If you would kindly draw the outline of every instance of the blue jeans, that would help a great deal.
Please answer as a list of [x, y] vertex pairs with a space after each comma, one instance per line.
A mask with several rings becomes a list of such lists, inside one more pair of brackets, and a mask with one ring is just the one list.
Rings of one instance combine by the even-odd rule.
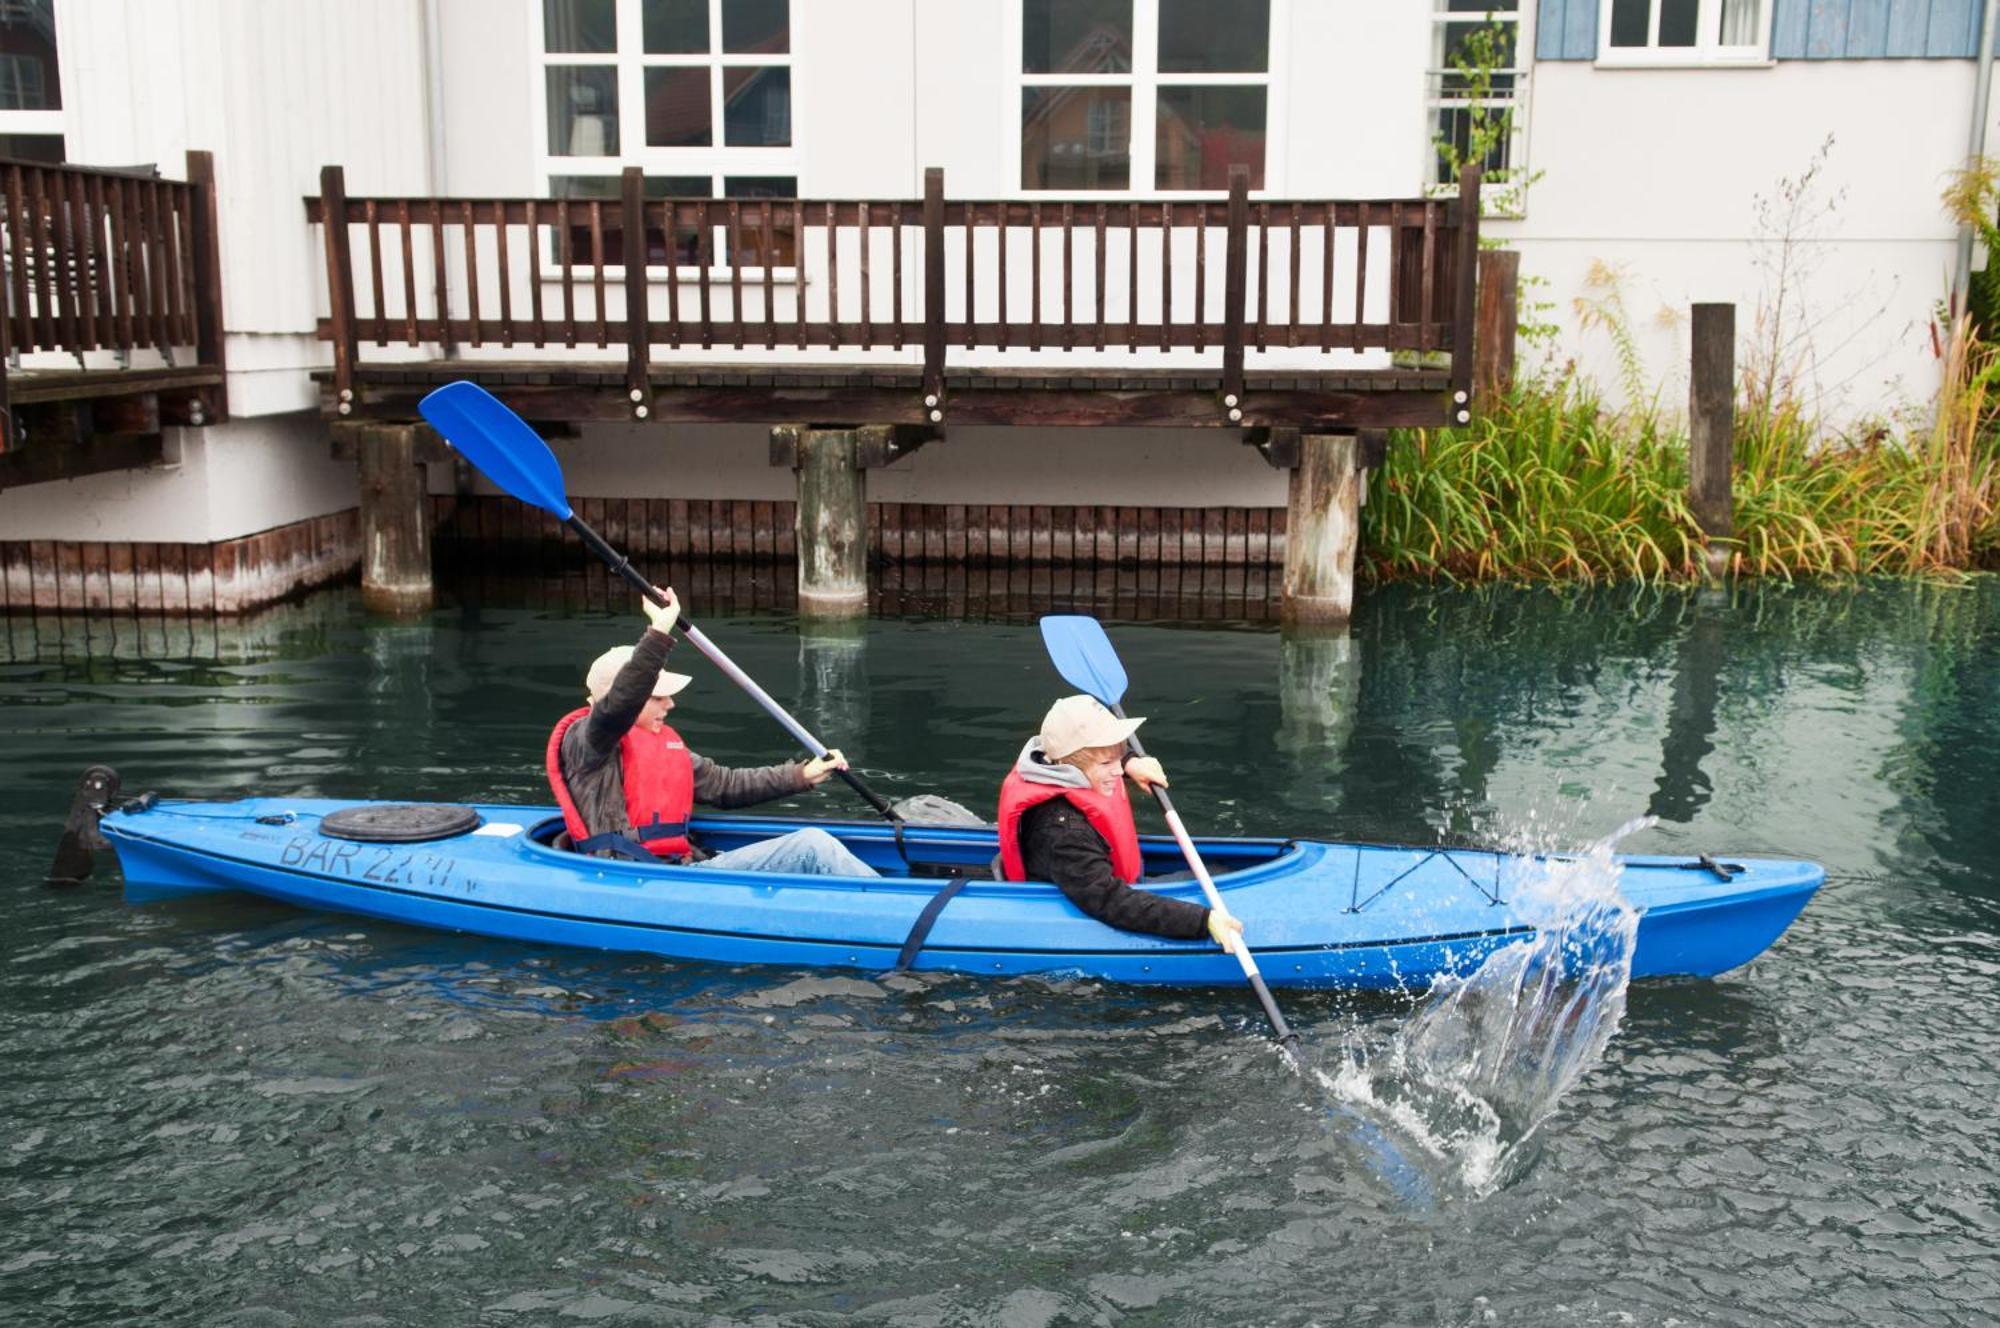
[[853, 854], [831, 834], [816, 828], [804, 828], [779, 837], [723, 852], [691, 865], [700, 867], [742, 871], [763, 871], [813, 875], [875, 877], [880, 874]]

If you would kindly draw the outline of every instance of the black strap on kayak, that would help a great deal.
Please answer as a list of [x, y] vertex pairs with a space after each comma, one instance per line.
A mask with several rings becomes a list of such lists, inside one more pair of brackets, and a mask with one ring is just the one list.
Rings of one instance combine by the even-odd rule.
[[588, 855], [606, 851], [615, 857], [638, 862], [655, 862], [660, 860], [640, 843], [621, 833], [606, 832], [572, 843], [572, 851]]
[[1707, 870], [1727, 884], [1747, 869], [1741, 864], [1719, 862], [1710, 855], [1703, 853], [1692, 863], [1681, 864], [1684, 869], [1694, 869]]
[[907, 970], [916, 958], [945, 905], [967, 885], [971, 878], [966, 876], [955, 876], [932, 896], [918, 916], [900, 951], [891, 972]]

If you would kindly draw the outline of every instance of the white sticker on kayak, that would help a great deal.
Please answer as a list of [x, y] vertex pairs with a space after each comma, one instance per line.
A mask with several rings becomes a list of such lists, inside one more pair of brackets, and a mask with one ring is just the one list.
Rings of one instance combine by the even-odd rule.
[[472, 832], [475, 836], [510, 837], [521, 833], [525, 828], [518, 824], [488, 821], [483, 823]]

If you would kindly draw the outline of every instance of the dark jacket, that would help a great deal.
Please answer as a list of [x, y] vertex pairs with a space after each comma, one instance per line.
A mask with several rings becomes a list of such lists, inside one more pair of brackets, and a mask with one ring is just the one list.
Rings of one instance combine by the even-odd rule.
[[[1085, 913], [1114, 927], [1180, 939], [1201, 939], [1207, 935], [1208, 907], [1130, 886], [1119, 880], [1112, 870], [1110, 847], [1082, 813], [1066, 799], [1057, 796], [1030, 809], [1021, 817], [1020, 834], [1023, 863], [1029, 880], [1052, 881]], [[1033, 763], [1035, 782], [1064, 783], [1070, 775], [1078, 786], [1085, 784], [1081, 772], [1072, 767], [1047, 761], [1040, 754], [1038, 740], [1022, 752], [1021, 761]]]
[[[564, 735], [559, 757], [563, 777], [589, 833], [635, 834], [625, 806], [618, 747], [651, 696], [654, 680], [665, 665], [673, 639], [649, 628], [605, 695], [592, 708], [589, 716], [572, 725]], [[729, 769], [690, 750], [696, 803], [726, 809], [750, 806], [810, 789], [801, 764], [793, 762], [758, 768]]]

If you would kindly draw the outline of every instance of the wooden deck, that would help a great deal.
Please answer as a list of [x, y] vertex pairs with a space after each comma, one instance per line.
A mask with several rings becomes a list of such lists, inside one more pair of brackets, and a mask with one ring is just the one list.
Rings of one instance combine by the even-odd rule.
[[[0, 317], [0, 487], [145, 464], [160, 457], [162, 427], [203, 425], [226, 419], [227, 406], [214, 168], [208, 152], [188, 152], [186, 182], [83, 167], [0, 160], [0, 256], [4, 256], [5, 317]], [[161, 361], [150, 367], [11, 367], [14, 356], [51, 353], [83, 358], [98, 351]]]
[[[320, 377], [322, 410], [332, 420], [412, 420], [422, 391], [449, 378], [474, 378], [536, 421], [756, 422], [777, 425], [1126, 425], [1342, 432], [1466, 419], [1472, 385], [1478, 210], [1455, 199], [1255, 200], [1239, 172], [1225, 201], [1159, 202], [1087, 199], [946, 201], [941, 171], [928, 171], [922, 200], [646, 199], [639, 170], [627, 168], [617, 199], [347, 198], [341, 169], [328, 166], [305, 214], [323, 232], [329, 315], [318, 325], [335, 358]], [[1333, 367], [1392, 359], [1426, 368]], [[1461, 198], [1478, 199], [1476, 169], [1461, 184]], [[1338, 356], [1326, 369], [1303, 367], [1305, 359]], [[812, 355], [811, 363], [780, 362], [774, 353]], [[1014, 352], [1033, 364], [996, 365]]]

